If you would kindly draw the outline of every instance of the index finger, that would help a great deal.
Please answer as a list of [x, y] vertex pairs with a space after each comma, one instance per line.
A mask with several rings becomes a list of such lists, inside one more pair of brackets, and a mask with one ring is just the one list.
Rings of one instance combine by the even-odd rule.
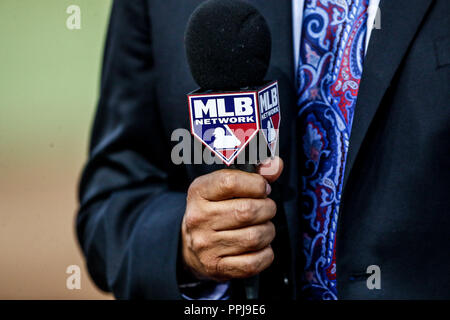
[[200, 177], [195, 180], [191, 186], [190, 191], [207, 200], [216, 201], [226, 200], [236, 198], [252, 198], [257, 199], [262, 198], [266, 198], [270, 191], [270, 187], [266, 179], [260, 175], [255, 173], [248, 173], [243, 171], [231, 169], [224, 169]]

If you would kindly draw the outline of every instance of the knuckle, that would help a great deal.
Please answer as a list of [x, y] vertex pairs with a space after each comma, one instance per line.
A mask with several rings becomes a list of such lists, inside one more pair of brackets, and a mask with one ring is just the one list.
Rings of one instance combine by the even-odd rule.
[[229, 266], [226, 265], [222, 259], [218, 259], [215, 264], [214, 267], [215, 272], [213, 276], [217, 279], [219, 279], [223, 281], [227, 281], [227, 280], [231, 279]]
[[210, 264], [209, 269], [213, 276], [218, 277], [219, 277], [224, 273], [225, 269], [224, 270], [224, 265], [218, 262], [218, 261], [214, 261], [216, 262]]
[[258, 265], [252, 261], [246, 261], [243, 265], [243, 269], [244, 273], [248, 276], [251, 276], [257, 274], [259, 270], [258, 269]]
[[236, 220], [239, 222], [248, 222], [252, 220], [253, 219], [254, 211], [254, 205], [252, 201], [241, 201], [236, 205], [235, 212]]
[[209, 243], [204, 236], [196, 236], [192, 238], [192, 248], [195, 252], [199, 252], [203, 251], [209, 247]]
[[192, 192], [193, 191], [197, 188], [198, 188], [198, 187], [200, 183], [201, 177], [198, 177], [194, 179], [190, 185], [188, 190]]
[[209, 277], [218, 279], [222, 277], [222, 271], [221, 273], [222, 267], [219, 263], [219, 259], [214, 259], [216, 258], [209, 257], [205, 263], [204, 266], [206, 272], [209, 276]]
[[194, 198], [198, 193], [198, 191], [202, 183], [202, 177], [197, 177], [190, 185], [187, 192], [187, 199], [188, 201]]
[[188, 211], [185, 216], [185, 224], [187, 229], [190, 230], [195, 229], [200, 223], [200, 219], [198, 215], [193, 213], [189, 213]]
[[267, 247], [269, 248], [265, 249], [264, 255], [260, 255], [258, 258], [246, 261], [243, 265], [243, 271], [246, 276], [251, 276], [255, 275], [259, 273], [271, 265], [274, 260], [274, 253], [271, 247]]
[[202, 256], [201, 261], [207, 274], [210, 275], [214, 272], [214, 264], [209, 257], [205, 255], [206, 256]]
[[220, 190], [226, 193], [233, 191], [236, 188], [237, 184], [237, 178], [236, 174], [230, 171], [225, 171], [221, 173], [220, 184]]
[[261, 239], [261, 236], [259, 231], [254, 228], [250, 228], [247, 233], [245, 237], [244, 243], [247, 249], [253, 249], [257, 248], [260, 243]]

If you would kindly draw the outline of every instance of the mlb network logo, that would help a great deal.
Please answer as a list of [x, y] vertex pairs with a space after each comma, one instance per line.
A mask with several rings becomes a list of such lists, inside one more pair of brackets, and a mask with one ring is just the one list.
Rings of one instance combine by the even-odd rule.
[[244, 92], [214, 93], [203, 94], [196, 92], [188, 95], [191, 126], [191, 133], [225, 163], [230, 166], [240, 153], [257, 134], [261, 130], [271, 153], [275, 153], [280, 121], [280, 111], [278, 89], [278, 82], [273, 82], [268, 85], [257, 90]]

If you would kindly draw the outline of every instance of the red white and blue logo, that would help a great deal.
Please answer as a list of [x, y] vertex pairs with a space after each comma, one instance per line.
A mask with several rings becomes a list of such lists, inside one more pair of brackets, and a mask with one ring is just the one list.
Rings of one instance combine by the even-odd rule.
[[258, 92], [258, 96], [260, 116], [261, 124], [261, 129], [266, 140], [267, 144], [272, 156], [275, 156], [279, 132], [280, 120], [281, 122], [280, 113], [280, 109], [278, 89], [278, 84], [279, 83], [275, 82], [262, 89]]
[[191, 130], [194, 136], [198, 139], [216, 155], [224, 161], [227, 165], [231, 165], [239, 154], [257, 133], [260, 127], [256, 92], [241, 92], [235, 93], [188, 95], [191, 125]]
[[257, 134], [261, 130], [272, 155], [275, 155], [280, 119], [280, 111], [277, 81], [263, 88], [247, 92], [213, 93], [204, 94], [194, 93], [188, 95], [191, 127], [192, 134], [225, 163], [230, 166], [240, 153]]

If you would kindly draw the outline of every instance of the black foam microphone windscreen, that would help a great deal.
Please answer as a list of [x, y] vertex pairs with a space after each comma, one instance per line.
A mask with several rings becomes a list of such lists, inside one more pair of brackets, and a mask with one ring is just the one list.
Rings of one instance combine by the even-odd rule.
[[271, 37], [269, 28], [263, 16], [249, 3], [239, 0], [209, 0], [201, 4], [192, 15], [188, 23], [185, 35], [185, 42], [187, 57], [193, 78], [202, 89], [227, 90], [259, 85], [265, 76], [270, 62], [271, 52]]

